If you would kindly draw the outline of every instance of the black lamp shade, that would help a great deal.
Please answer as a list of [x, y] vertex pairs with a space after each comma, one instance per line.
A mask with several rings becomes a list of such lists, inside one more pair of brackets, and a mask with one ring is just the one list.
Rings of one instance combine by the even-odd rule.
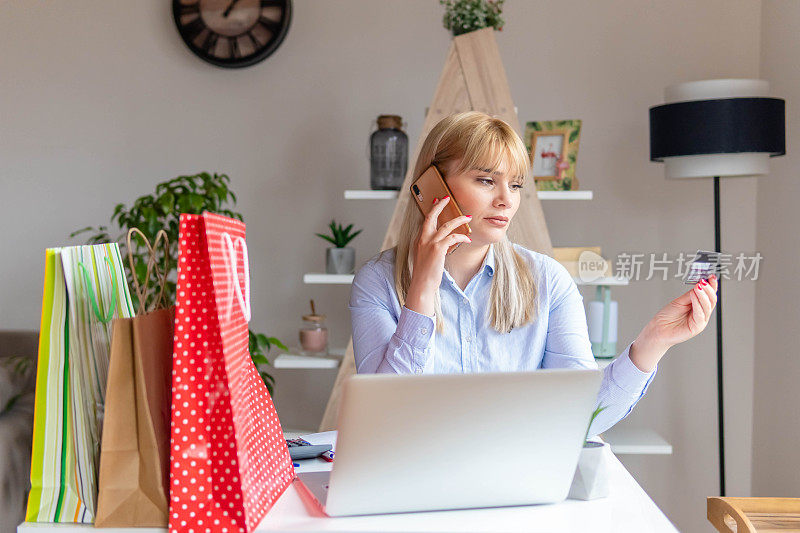
[[660, 162], [669, 157], [733, 153], [768, 153], [773, 156], [785, 155], [785, 100], [777, 98], [757, 97], [726, 98], [672, 103], [651, 107], [649, 111], [650, 121], [650, 160]]

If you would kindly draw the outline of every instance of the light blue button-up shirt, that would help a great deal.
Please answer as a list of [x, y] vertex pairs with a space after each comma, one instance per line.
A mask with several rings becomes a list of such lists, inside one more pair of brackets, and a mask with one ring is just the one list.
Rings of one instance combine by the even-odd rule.
[[[515, 249], [527, 260], [535, 275], [539, 299], [539, 310], [535, 321], [502, 335], [490, 326], [488, 305], [494, 266], [494, 255], [491, 245], [481, 267], [462, 292], [446, 269], [439, 289], [444, 325], [444, 332], [435, 332], [435, 319], [400, 306], [394, 286], [394, 250], [388, 250], [368, 261], [355, 275], [350, 300], [355, 360], [358, 373], [453, 373], [532, 370], [543, 368], [572, 368], [597, 369], [598, 365], [592, 355], [582, 297], [573, 279], [564, 267], [551, 257], [514, 245]], [[633, 407], [645, 393], [656, 372], [644, 373], [629, 360], [629, 346], [606, 368], [598, 396], [598, 404], [606, 407], [592, 423], [591, 435], [604, 431], [629, 414]]]

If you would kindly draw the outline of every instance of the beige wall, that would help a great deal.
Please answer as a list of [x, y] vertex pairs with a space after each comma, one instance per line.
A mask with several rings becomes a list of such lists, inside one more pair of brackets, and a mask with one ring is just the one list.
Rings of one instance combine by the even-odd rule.
[[761, 76], [772, 83], [773, 93], [786, 99], [787, 133], [787, 155], [771, 161], [771, 174], [758, 182], [758, 246], [765, 258], [763, 275], [758, 282], [756, 306], [756, 333], [757, 345], [754, 381], [755, 386], [753, 436], [753, 496], [785, 496], [800, 497], [800, 417], [798, 410], [800, 403], [800, 360], [796, 348], [800, 342], [800, 314], [797, 309], [800, 298], [800, 285], [795, 278], [800, 262], [800, 214], [794, 204], [800, 195], [800, 181], [797, 177], [796, 166], [800, 160], [795, 148], [798, 144], [798, 131], [791, 126], [800, 123], [800, 69], [797, 60], [797, 52], [800, 42], [797, 30], [800, 25], [800, 5], [796, 2], [771, 0], [762, 4]]
[[[266, 62], [241, 71], [218, 70], [189, 55], [173, 26], [168, 2], [148, 0], [133, 2], [32, 2], [0, 2], [0, 73], [0, 178], [3, 192], [0, 219], [4, 228], [0, 261], [0, 324], [5, 328], [37, 328], [39, 316], [43, 247], [64, 244], [71, 229], [106, 222], [114, 202], [129, 202], [165, 178], [206, 169], [230, 173], [248, 225], [253, 287], [253, 326], [291, 342], [311, 296], [329, 317], [334, 345], [348, 341], [347, 288], [303, 286], [301, 273], [323, 269], [324, 243], [314, 236], [333, 216], [367, 229], [354, 243], [360, 262], [377, 252], [393, 203], [343, 201], [342, 189], [367, 187], [369, 170], [365, 150], [371, 122], [380, 113], [399, 113], [405, 118], [414, 144], [447, 52], [449, 37], [440, 25], [441, 8], [435, 0], [295, 1], [295, 19], [284, 45]], [[595, 190], [595, 201], [545, 204], [554, 245], [600, 244], [609, 258], [622, 251], [675, 253], [713, 247], [712, 181], [666, 182], [661, 165], [648, 162], [648, 107], [660, 103], [665, 85], [699, 78], [758, 77], [761, 3], [755, 0], [664, 1], [508, 1], [505, 30], [496, 34], [521, 121], [579, 117], [585, 121], [577, 171], [583, 188]], [[717, 493], [714, 334], [711, 330], [669, 353], [649, 394], [625, 424], [654, 428], [675, 446], [673, 456], [626, 458], [626, 464], [681, 531], [707, 530], [704, 496]], [[750, 491], [754, 293], [751, 285], [739, 285], [726, 294], [729, 485], [739, 495]], [[641, 281], [613, 292], [621, 304], [620, 344], [631, 340], [656, 309], [686, 289], [679, 281]], [[725, 249], [744, 251], [755, 249], [756, 182], [748, 178], [723, 183]], [[279, 405], [304, 396], [310, 380], [294, 377], [279, 381]], [[761, 300], [761, 331], [771, 327], [775, 312]]]

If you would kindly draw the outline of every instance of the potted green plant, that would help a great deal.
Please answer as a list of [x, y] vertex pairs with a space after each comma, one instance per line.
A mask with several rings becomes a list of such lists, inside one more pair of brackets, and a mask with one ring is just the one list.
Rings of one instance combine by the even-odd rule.
[[589, 422], [573, 480], [570, 489], [568, 497], [573, 499], [588, 500], [605, 497], [609, 495], [607, 450], [611, 447], [605, 442], [589, 440], [588, 435], [592, 422], [606, 407], [600, 406], [593, 413]]
[[334, 245], [326, 250], [326, 273], [331, 274], [351, 274], [354, 272], [355, 260], [355, 249], [346, 246], [363, 230], [353, 231], [353, 224], [348, 225], [346, 228], [332, 220], [329, 225], [331, 235], [327, 235], [316, 233], [316, 235]]
[[[137, 198], [129, 208], [123, 203], [116, 204], [111, 217], [111, 226], [87, 227], [73, 232], [70, 237], [89, 232], [87, 244], [96, 244], [106, 242], [118, 242], [124, 257], [128, 252], [125, 238], [129, 228], [137, 227], [153, 243], [160, 228], [165, 231], [169, 239], [169, 251], [160, 246], [156, 250], [156, 258], [159, 265], [163, 265], [166, 253], [167, 275], [165, 295], [172, 306], [175, 302], [179, 233], [179, 218], [181, 213], [200, 214], [205, 211], [213, 212], [243, 221], [242, 215], [228, 208], [236, 205], [236, 196], [229, 186], [230, 178], [224, 174], [203, 172], [198, 174], [182, 176], [157, 184], [154, 193]], [[266, 356], [273, 346], [289, 351], [279, 339], [251, 331], [249, 337], [250, 354], [268, 390], [273, 394], [274, 378], [264, 369], [271, 364]], [[123, 261], [128, 279], [136, 278], [144, 286], [149, 252], [137, 235], [131, 242], [136, 272], [131, 272], [127, 261]], [[138, 307], [137, 297], [133, 292], [134, 307]], [[117, 231], [117, 235], [112, 236], [110, 232]]]
[[502, 9], [504, 0], [440, 0], [440, 4], [446, 8], [443, 18], [443, 24], [445, 28], [451, 31], [454, 36], [484, 28], [491, 27], [498, 31], [502, 30], [504, 23], [502, 16]]

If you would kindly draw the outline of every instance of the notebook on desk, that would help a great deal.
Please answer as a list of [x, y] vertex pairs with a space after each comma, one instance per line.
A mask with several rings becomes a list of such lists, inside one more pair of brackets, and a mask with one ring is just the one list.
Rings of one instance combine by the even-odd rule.
[[298, 473], [300, 493], [329, 516], [339, 516], [554, 503], [566, 499], [601, 381], [601, 372], [594, 370], [540, 370], [535, 372], [433, 375], [356, 375], [345, 384], [339, 416], [336, 455], [332, 472]]

